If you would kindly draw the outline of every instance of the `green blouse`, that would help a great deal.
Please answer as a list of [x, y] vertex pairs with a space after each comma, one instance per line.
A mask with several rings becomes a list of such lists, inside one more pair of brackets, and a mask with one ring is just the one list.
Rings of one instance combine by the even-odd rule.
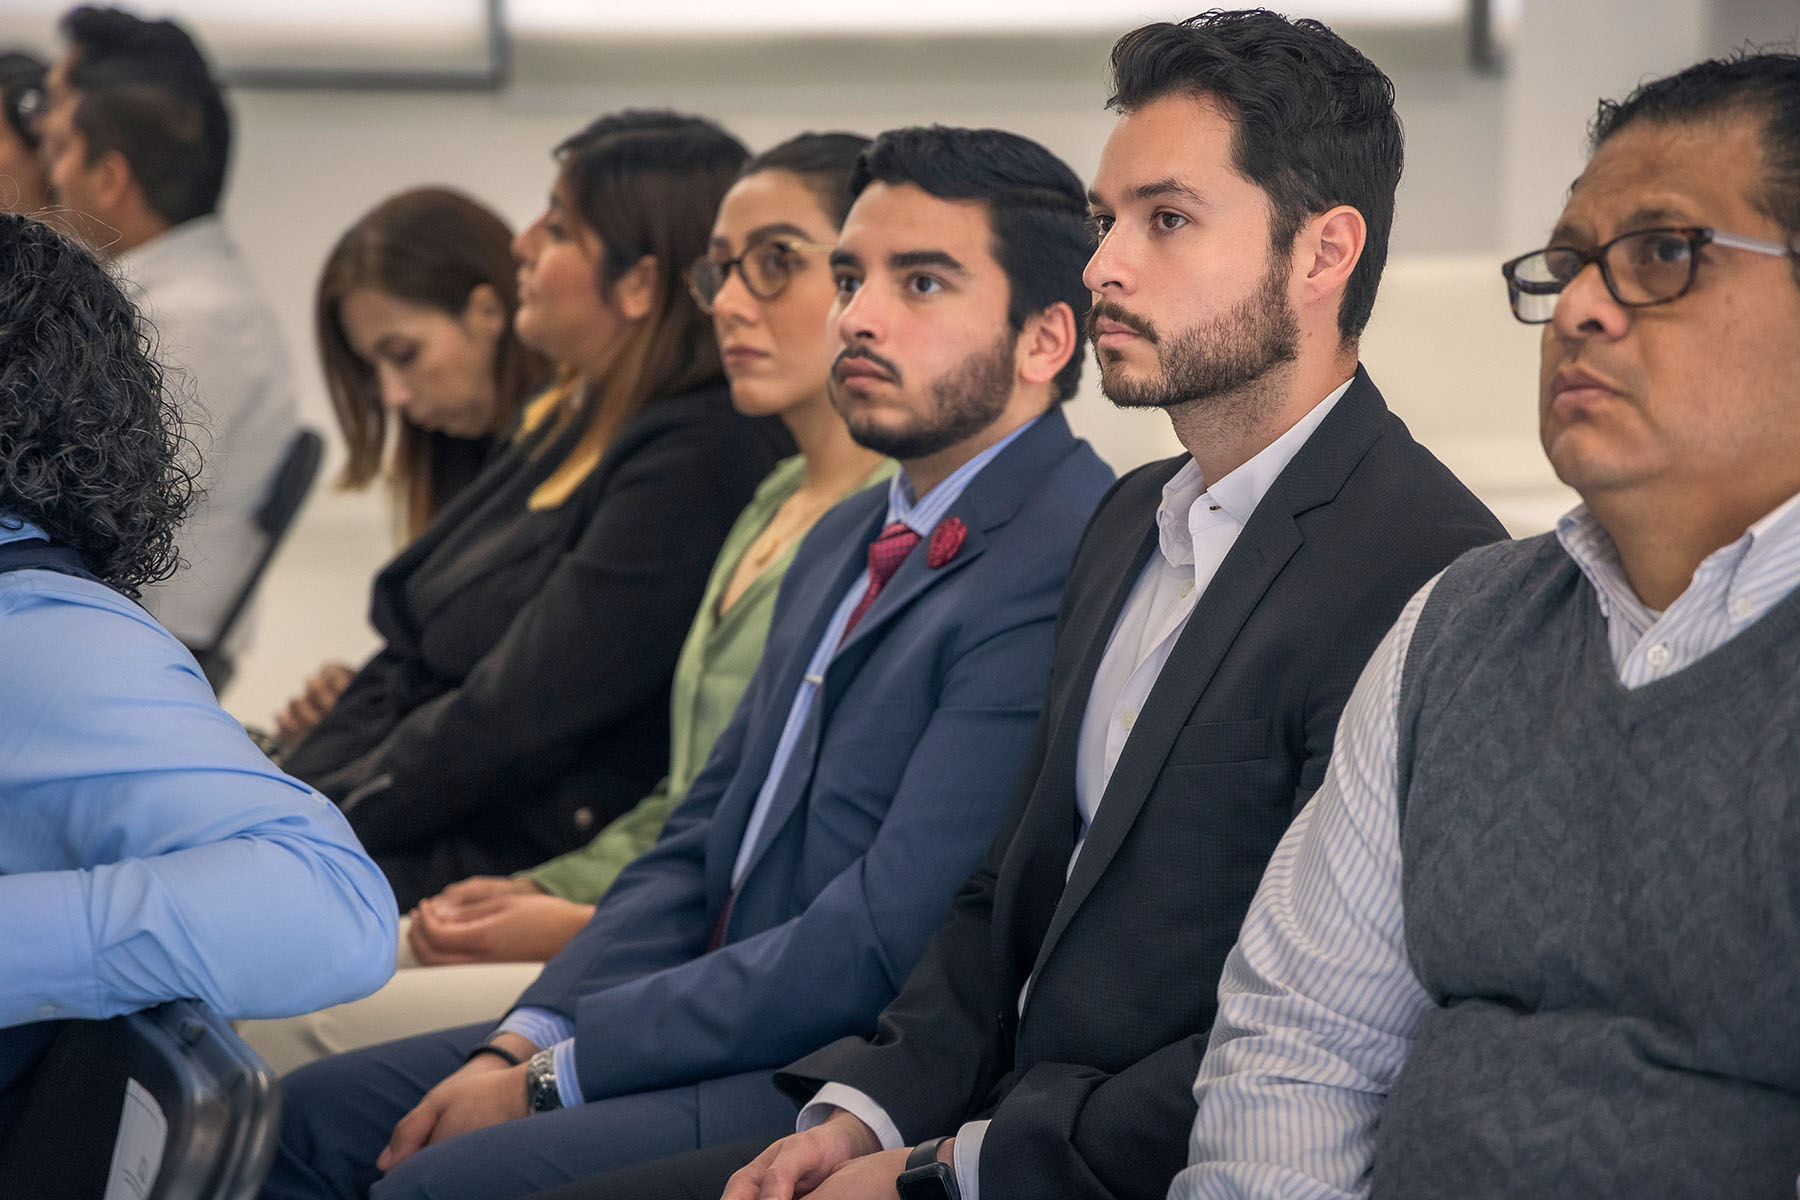
[[[652, 846], [668, 816], [705, 763], [715, 740], [728, 724], [760, 660], [780, 583], [801, 539], [796, 539], [756, 577], [729, 610], [719, 616], [717, 604], [748, 548], [803, 482], [805, 462], [798, 454], [781, 462], [760, 486], [726, 538], [677, 661], [672, 688], [669, 774], [635, 807], [606, 826], [590, 843], [521, 874], [549, 893], [583, 904], [597, 903], [624, 867]], [[852, 490], [879, 484], [895, 470], [892, 460], [885, 460]]]

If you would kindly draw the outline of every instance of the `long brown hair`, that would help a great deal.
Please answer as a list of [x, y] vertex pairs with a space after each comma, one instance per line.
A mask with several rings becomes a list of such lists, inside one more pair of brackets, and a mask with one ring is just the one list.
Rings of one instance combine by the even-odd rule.
[[[350, 452], [339, 485], [351, 488], [363, 487], [380, 472], [390, 417], [381, 401], [375, 370], [354, 352], [342, 328], [340, 305], [351, 292], [365, 287], [460, 318], [475, 288], [485, 284], [497, 293], [508, 317], [495, 353], [496, 435], [508, 429], [529, 391], [549, 377], [549, 363], [518, 340], [510, 322], [518, 303], [511, 230], [495, 213], [461, 193], [436, 187], [405, 191], [384, 201], [345, 232], [329, 254], [319, 280], [315, 304], [316, 333], [328, 392]], [[394, 418], [391, 482], [409, 540], [482, 468], [491, 439], [463, 438], [423, 429], [402, 417]]]
[[659, 110], [628, 110], [604, 116], [558, 146], [555, 153], [582, 223], [598, 238], [604, 250], [595, 286], [606, 299], [621, 276], [645, 257], [654, 257], [656, 268], [653, 305], [597, 385], [562, 412], [561, 425], [585, 422], [585, 432], [529, 501], [533, 508], [553, 507], [565, 501], [598, 462], [612, 434], [653, 399], [691, 389], [722, 372], [711, 320], [697, 308], [683, 281], [683, 268], [704, 253], [718, 206], [749, 154], [741, 142], [708, 120]]

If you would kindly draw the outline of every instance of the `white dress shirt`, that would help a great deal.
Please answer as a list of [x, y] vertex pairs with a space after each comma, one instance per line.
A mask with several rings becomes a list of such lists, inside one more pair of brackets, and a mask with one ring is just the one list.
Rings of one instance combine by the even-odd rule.
[[[1075, 787], [1080, 831], [1064, 877], [1078, 858], [1108, 782], [1135, 725], [1137, 716], [1201, 597], [1258, 505], [1294, 456], [1349, 388], [1347, 379], [1266, 448], [1209, 486], [1192, 458], [1165, 485], [1157, 516], [1159, 554], [1150, 555], [1112, 632], [1088, 696], [1078, 745]], [[824, 1086], [801, 1112], [797, 1127], [803, 1130], [824, 1121], [833, 1107], [845, 1109], [868, 1125], [888, 1150], [905, 1144], [888, 1114], [861, 1090], [832, 1082]], [[958, 1187], [964, 1200], [979, 1200], [979, 1156], [988, 1121], [966, 1122], [957, 1132], [953, 1155]], [[1017, 999], [1021, 1013], [1030, 987], [1029, 979]]]
[[[1344, 1198], [1367, 1196], [1382, 1105], [1405, 1060], [1416, 1023], [1432, 1002], [1412, 971], [1404, 943], [1397, 788], [1398, 706], [1406, 651], [1435, 579], [1412, 598], [1365, 668], [1340, 720], [1326, 780], [1284, 836], [1268, 868], [1222, 977], [1217, 1023], [1194, 1088], [1198, 1109], [1187, 1168], [1174, 1181], [1170, 1200], [1229, 1197]], [[1561, 519], [1556, 535], [1596, 592], [1621, 684], [1633, 689], [1681, 670], [1745, 630], [1800, 583], [1800, 500], [1797, 495], [1702, 561], [1687, 589], [1661, 614], [1642, 604], [1624, 576], [1611, 538], [1583, 506]]]
[[176, 534], [184, 564], [170, 580], [143, 589], [142, 604], [186, 645], [207, 649], [263, 546], [264, 537], [251, 520], [297, 427], [292, 379], [273, 316], [256, 289], [240, 253], [216, 216], [187, 221], [118, 257], [113, 264], [153, 330], [153, 348], [200, 457], [202, 496]]

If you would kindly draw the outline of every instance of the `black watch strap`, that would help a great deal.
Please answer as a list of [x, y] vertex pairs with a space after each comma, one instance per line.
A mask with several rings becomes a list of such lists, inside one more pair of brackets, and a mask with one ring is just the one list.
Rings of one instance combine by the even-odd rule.
[[896, 1180], [896, 1191], [902, 1200], [960, 1200], [960, 1193], [953, 1168], [938, 1161], [939, 1150], [948, 1137], [938, 1137], [921, 1143], [912, 1149], [906, 1160], [905, 1167]]
[[950, 1140], [949, 1136], [940, 1136], [920, 1143], [912, 1149], [906, 1160], [904, 1169], [910, 1170], [925, 1166], [937, 1161], [939, 1149], [945, 1141]]
[[513, 1067], [523, 1066], [524, 1060], [514, 1053], [501, 1046], [491, 1043], [484, 1043], [471, 1050], [465, 1058], [465, 1062], [470, 1062], [481, 1055], [493, 1055], [500, 1058]]

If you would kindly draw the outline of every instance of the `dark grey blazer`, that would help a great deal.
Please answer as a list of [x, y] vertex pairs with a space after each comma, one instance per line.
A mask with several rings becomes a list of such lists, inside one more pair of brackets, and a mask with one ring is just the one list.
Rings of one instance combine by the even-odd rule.
[[[1076, 832], [1075, 763], [1086, 702], [1109, 635], [1157, 539], [1155, 517], [1163, 486], [1187, 460], [1176, 458], [1140, 468], [1117, 483], [1087, 528], [1061, 606], [1050, 690], [1012, 819], [870, 1039], [845, 1038], [793, 1064], [778, 1080], [802, 1101], [828, 1080], [856, 1086], [883, 1105], [908, 1143], [955, 1131], [966, 1119], [990, 1117], [981, 1163], [984, 1197], [1161, 1197], [1184, 1160], [1195, 1108], [1190, 1091], [1214, 1015], [1218, 977], [1267, 860], [1290, 820], [1322, 781], [1340, 711], [1367, 657], [1415, 589], [1466, 549], [1505, 536], [1497, 520], [1447, 469], [1413, 439], [1360, 369], [1350, 389], [1277, 479], [1205, 591], [1129, 736], [1072, 875], [1063, 883]], [[1027, 977], [1034, 980], [1022, 1017], [1016, 1003]]]

